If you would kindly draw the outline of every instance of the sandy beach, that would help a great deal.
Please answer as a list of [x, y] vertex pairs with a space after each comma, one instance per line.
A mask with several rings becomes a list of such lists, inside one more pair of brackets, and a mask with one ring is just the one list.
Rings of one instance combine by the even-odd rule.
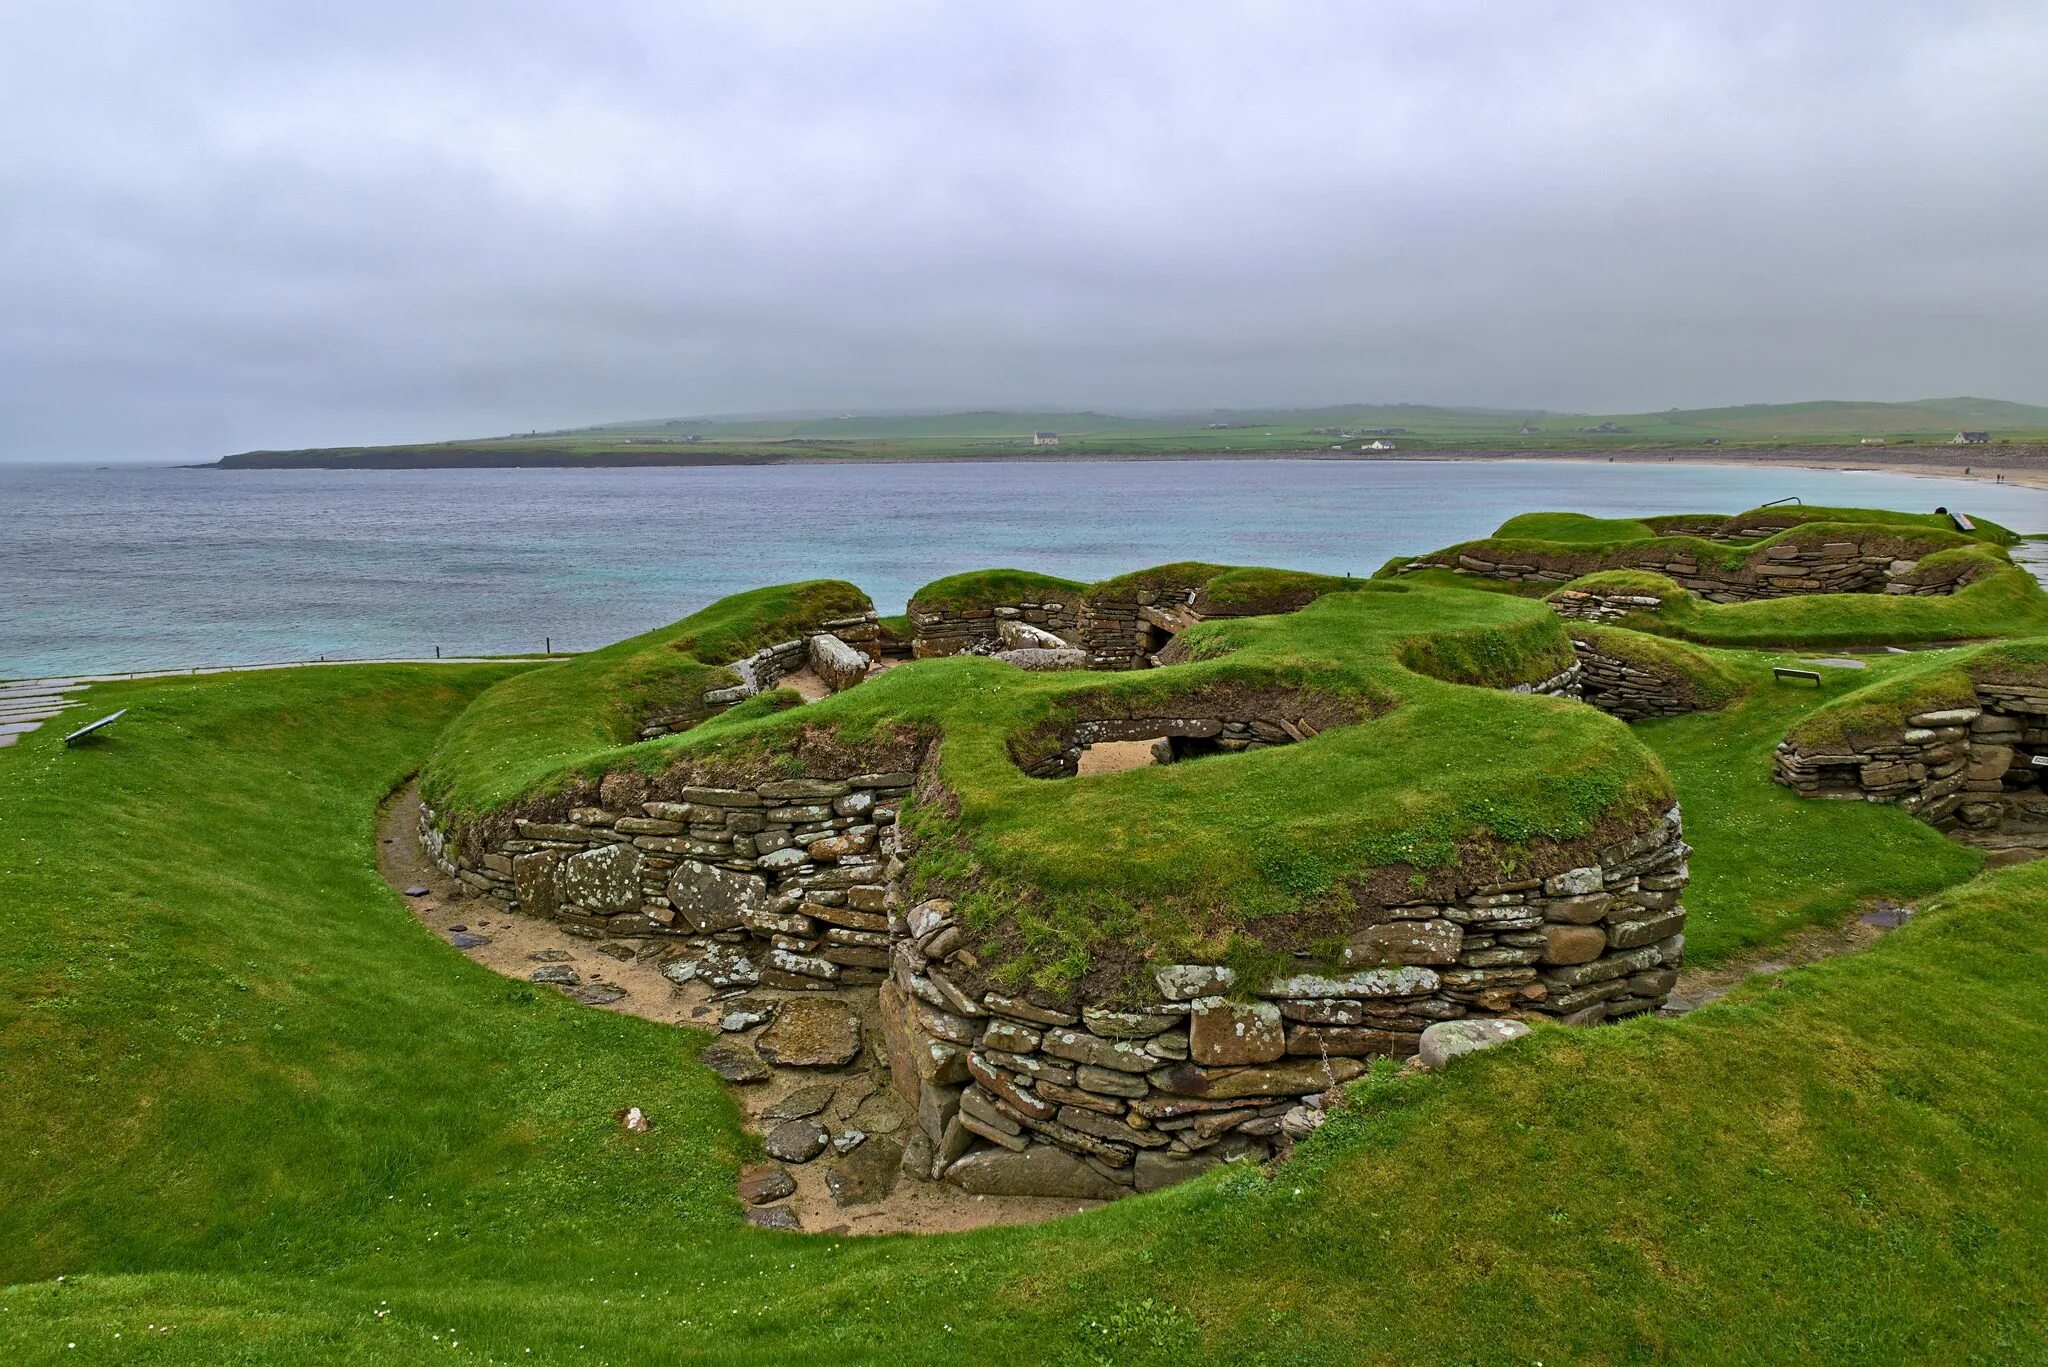
[[1995, 452], [1942, 459], [1923, 447], [1893, 459], [1864, 450], [1818, 447], [1749, 451], [1720, 449], [1693, 451], [1584, 451], [1533, 453], [1411, 453], [1406, 459], [1511, 460], [1567, 460], [1635, 464], [1695, 464], [1746, 467], [1762, 466], [1837, 470], [1976, 481], [2048, 490], [2048, 447], [2004, 447]]

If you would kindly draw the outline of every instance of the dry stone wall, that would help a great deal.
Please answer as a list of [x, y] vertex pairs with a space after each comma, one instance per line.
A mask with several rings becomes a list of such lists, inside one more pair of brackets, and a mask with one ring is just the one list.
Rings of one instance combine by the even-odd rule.
[[2042, 788], [2048, 766], [2035, 761], [2048, 758], [2048, 684], [1976, 683], [1974, 704], [1910, 715], [1895, 734], [1873, 737], [1846, 737], [1830, 743], [1780, 743], [1774, 757], [1775, 778], [1802, 796], [1851, 798], [1895, 804], [1944, 829], [1989, 833], [2009, 828], [2048, 834], [2048, 795]]
[[1150, 667], [1154, 655], [1183, 630], [1201, 620], [1192, 604], [1202, 585], [1198, 582], [1153, 585], [1130, 589], [1127, 596], [1092, 597], [1083, 604], [1078, 630], [1080, 647], [1089, 653], [1090, 667], [1100, 670], [1126, 670]]
[[[875, 614], [871, 611], [852, 617], [823, 621], [790, 640], [769, 645], [727, 665], [739, 677], [736, 683], [703, 691], [700, 707], [659, 710], [642, 717], [635, 734], [641, 740], [689, 729], [703, 719], [705, 708], [717, 712], [775, 687], [782, 679], [811, 665], [836, 691], [859, 681], [881, 650], [881, 627]], [[856, 669], [854, 655], [863, 659]]]
[[1634, 613], [1658, 613], [1663, 605], [1662, 597], [1654, 594], [1608, 592], [1600, 590], [1563, 589], [1548, 598], [1554, 611], [1561, 617], [1603, 624], [1616, 623]]
[[983, 1194], [1047, 1194], [1100, 1199], [1165, 1186], [1229, 1158], [1260, 1157], [1314, 1129], [1333, 1089], [1361, 1074], [1372, 1057], [1412, 1057], [1431, 1024], [1468, 1018], [1549, 1017], [1582, 1024], [1652, 1010], [1668, 997], [1682, 958], [1687, 849], [1675, 808], [1649, 828], [1600, 852], [1594, 862], [1541, 878], [1474, 884], [1459, 897], [1390, 905], [1345, 944], [1336, 965], [1304, 962], [1299, 970], [1260, 984], [1239, 983], [1229, 967], [1181, 963], [1156, 969], [1154, 1000], [1068, 1009], [1000, 991], [974, 991], [972, 958], [949, 902], [925, 902], [908, 910], [882, 993], [895, 1086], [920, 1119], [935, 1175]]
[[427, 851], [450, 876], [505, 910], [549, 917], [608, 935], [705, 937], [706, 975], [715, 985], [825, 988], [844, 982], [879, 981], [886, 959], [889, 891], [900, 864], [894, 820], [914, 778], [910, 772], [882, 772], [835, 780], [791, 779], [733, 788], [685, 787], [671, 800], [575, 807], [559, 821], [508, 817], [504, 835], [460, 830], [423, 807], [420, 836]]
[[968, 653], [988, 653], [1001, 647], [1000, 629], [1003, 622], [1020, 622], [1064, 639], [1072, 637], [1080, 622], [1080, 598], [1042, 591], [1031, 600], [973, 606], [911, 604], [910, 616], [914, 634], [912, 656], [921, 659]]
[[1154, 973], [1155, 1000], [1069, 1005], [1000, 990], [986, 982], [951, 902], [903, 903], [904, 848], [897, 817], [918, 776], [901, 771], [681, 789], [665, 800], [626, 801], [629, 785], [600, 785], [601, 801], [550, 820], [517, 817], [462, 831], [423, 810], [421, 840], [443, 870], [500, 908], [556, 918], [598, 935], [673, 938], [679, 952], [665, 973], [715, 990], [878, 991], [892, 1084], [920, 1119], [910, 1162], [972, 1192], [1105, 1198], [1162, 1187], [1228, 1158], [1263, 1157], [1316, 1126], [1330, 1090], [1359, 1075], [1370, 1058], [1415, 1055], [1423, 1029], [1446, 1020], [1550, 1017], [1581, 1024], [1655, 1009], [1672, 989], [1682, 956], [1686, 854], [1677, 810], [1572, 868], [1512, 881], [1474, 879], [1436, 897], [1373, 907], [1333, 961], [1307, 960], [1268, 983], [1240, 983], [1221, 965], [1170, 964]]
[[[1917, 574], [1919, 560], [1866, 551], [1855, 541], [1807, 545], [1782, 544], [1767, 547], [1734, 570], [1693, 555], [1682, 547], [1648, 543], [1628, 551], [1597, 568], [1641, 570], [1664, 575], [1711, 602], [1740, 602], [1807, 594], [1864, 593], [1929, 596], [1952, 593], [1969, 581], [1974, 571], [1967, 563], [1946, 574]], [[1461, 550], [1420, 557], [1401, 566], [1400, 573], [1432, 568], [1514, 582], [1560, 586], [1592, 570], [1585, 557], [1528, 555], [1522, 560], [1501, 559], [1482, 542]]]
[[1624, 721], [1680, 715], [1700, 709], [1684, 679], [1661, 674], [1642, 665], [1601, 653], [1591, 641], [1574, 637], [1573, 646], [1579, 662], [1578, 695], [1582, 701]]

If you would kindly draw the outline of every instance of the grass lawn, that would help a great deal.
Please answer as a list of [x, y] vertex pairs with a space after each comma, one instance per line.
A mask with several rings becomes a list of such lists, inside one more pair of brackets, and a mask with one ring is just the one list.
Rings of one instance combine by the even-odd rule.
[[1872, 803], [1802, 799], [1770, 780], [1773, 749], [1801, 719], [1875, 682], [1929, 668], [1929, 656], [1873, 657], [1867, 670], [1823, 669], [1820, 689], [1775, 683], [1768, 672], [1772, 663], [1799, 665], [1797, 658], [1717, 651], [1722, 667], [1748, 690], [1727, 709], [1635, 724], [1636, 734], [1663, 759], [1680, 793], [1688, 841], [1698, 849], [1685, 897], [1687, 960], [1701, 966], [1808, 924], [1838, 919], [1874, 897], [1914, 898], [1961, 881], [1975, 872], [1983, 858], [1894, 807]]
[[[362, 667], [103, 686], [95, 698], [134, 709], [106, 746], [65, 752], [46, 728], [0, 758], [0, 1219], [0, 1361], [21, 1362], [817, 1361], [1062, 1363], [2009, 1362], [2048, 1361], [2048, 863], [2007, 870], [1924, 902], [1921, 917], [1868, 952], [1754, 983], [1691, 1017], [1579, 1031], [1555, 1028], [1427, 1079], [1368, 1078], [1341, 1114], [1271, 1178], [1241, 1169], [1045, 1228], [855, 1241], [744, 1228], [729, 1181], [742, 1147], [731, 1105], [691, 1052], [701, 1037], [586, 1008], [471, 965], [418, 926], [373, 872], [373, 809], [474, 693], [511, 668]], [[1879, 811], [1788, 801], [1783, 824], [1739, 819], [1767, 784], [1750, 764], [1780, 721], [1775, 693], [1728, 712], [1746, 758], [1722, 774], [1705, 761], [1711, 717], [1647, 727], [1681, 787], [1720, 785], [1693, 816], [1696, 886], [1715, 915], [1765, 922], [1818, 843], [1872, 860], [1914, 828]], [[1775, 860], [1745, 913], [1721, 866]], [[655, 1128], [631, 1136], [612, 1119], [628, 1103], [646, 1107]]]

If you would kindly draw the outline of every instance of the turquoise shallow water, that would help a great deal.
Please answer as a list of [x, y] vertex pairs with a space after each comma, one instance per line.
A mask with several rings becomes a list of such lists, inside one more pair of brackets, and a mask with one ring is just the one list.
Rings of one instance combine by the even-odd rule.
[[1194, 559], [1369, 574], [1388, 558], [1484, 534], [1513, 513], [1541, 508], [1615, 515], [1746, 508], [1777, 498], [1904, 509], [1963, 508], [2026, 531], [2048, 531], [2048, 491], [1863, 472], [1584, 462], [1195, 461], [799, 466], [738, 469], [284, 472], [0, 466], [0, 678], [342, 656], [462, 654], [589, 648], [671, 621], [727, 593], [766, 583], [833, 575], [861, 584], [884, 612], [899, 611], [916, 586], [958, 570], [1007, 564], [1088, 580], [1167, 560]]

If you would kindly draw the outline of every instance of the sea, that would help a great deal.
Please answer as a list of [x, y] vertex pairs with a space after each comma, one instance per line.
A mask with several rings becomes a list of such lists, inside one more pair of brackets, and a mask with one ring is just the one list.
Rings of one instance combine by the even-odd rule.
[[899, 612], [919, 585], [958, 571], [1004, 565], [1089, 581], [1157, 563], [1190, 559], [1368, 576], [1389, 558], [1480, 536], [1517, 512], [1546, 508], [1607, 516], [1745, 509], [1779, 499], [1921, 511], [1945, 505], [2031, 532], [2048, 532], [2048, 490], [1890, 473], [1702, 464], [1519, 460], [1481, 461], [1201, 461], [922, 463], [617, 470], [319, 471], [0, 465], [0, 678], [359, 658], [421, 658], [589, 649], [675, 620], [724, 595], [759, 585], [830, 576], [860, 584], [884, 613]]

